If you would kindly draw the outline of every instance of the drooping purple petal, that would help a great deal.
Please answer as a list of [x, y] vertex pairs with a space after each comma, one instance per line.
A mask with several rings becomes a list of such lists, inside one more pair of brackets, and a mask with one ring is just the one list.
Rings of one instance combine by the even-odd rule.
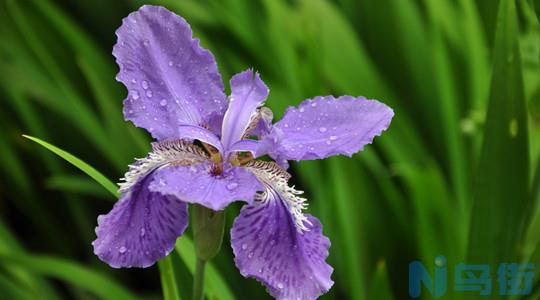
[[220, 140], [214, 133], [207, 129], [199, 126], [191, 125], [180, 125], [178, 129], [179, 135], [181, 138], [196, 139], [200, 141], [211, 145], [215, 147], [223, 154], [223, 147]]
[[267, 96], [269, 91], [267, 87], [261, 79], [258, 73], [254, 74], [252, 69], [250, 69], [241, 73], [234, 75], [230, 81], [231, 91], [229, 106], [225, 114], [222, 130], [222, 140], [224, 148], [227, 149], [244, 136], [252, 118], [256, 112], [257, 108], [263, 103]]
[[112, 53], [121, 69], [116, 78], [128, 88], [128, 96], [124, 103], [124, 115], [126, 119], [132, 121], [136, 126], [145, 128], [158, 140], [178, 138], [177, 128], [179, 124], [187, 124], [208, 126], [212, 116], [223, 115], [226, 108], [226, 99], [222, 81], [213, 56], [209, 51], [199, 46], [199, 39], [192, 39], [192, 32], [188, 24], [184, 19], [162, 7], [145, 5], [125, 18], [116, 33], [118, 38]]
[[253, 204], [245, 205], [236, 219], [231, 230], [231, 243], [235, 257], [235, 263], [243, 276], [255, 278], [266, 286], [271, 295], [277, 299], [315, 299], [328, 291], [333, 284], [331, 279], [332, 267], [325, 262], [330, 244], [329, 239], [322, 234], [322, 227], [319, 220], [307, 214], [307, 219], [310, 224], [304, 223], [309, 230], [301, 233], [297, 230], [290, 214], [283, 202], [278, 197], [265, 202], [256, 200]]
[[181, 199], [185, 202], [199, 204], [216, 211], [221, 210], [231, 203], [237, 200], [242, 200], [247, 202], [251, 202], [257, 191], [262, 190], [262, 186], [252, 173], [240, 167], [227, 167], [220, 175], [214, 175], [215, 169], [209, 162], [196, 165], [188, 166], [177, 166], [164, 169], [157, 171], [154, 182], [150, 185], [150, 190], [159, 192], [165, 195], [173, 195]]
[[264, 139], [270, 155], [277, 159], [297, 160], [321, 159], [329, 156], [342, 154], [349, 156], [363, 149], [364, 146], [371, 143], [375, 136], [380, 135], [389, 125], [393, 116], [393, 110], [384, 104], [374, 100], [368, 100], [363, 97], [356, 98], [349, 96], [344, 96], [337, 98], [329, 96], [303, 101], [298, 108], [291, 107], [287, 110], [283, 118], [275, 124], [271, 133]]
[[148, 185], [153, 179], [152, 173], [131, 187], [130, 191], [124, 193], [107, 215], [98, 216], [98, 225], [96, 229], [97, 239], [93, 242], [94, 252], [100, 259], [115, 268], [126, 267], [148, 267], [167, 255], [174, 247], [176, 239], [184, 232], [188, 224], [188, 215], [187, 204], [170, 195], [163, 195], [149, 190]]

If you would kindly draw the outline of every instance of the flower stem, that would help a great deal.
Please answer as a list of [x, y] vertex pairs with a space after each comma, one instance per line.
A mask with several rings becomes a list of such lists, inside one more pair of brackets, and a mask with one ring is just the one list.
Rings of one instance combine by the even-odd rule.
[[204, 278], [206, 262], [203, 260], [199, 258], [197, 258], [196, 264], [196, 268], [194, 277], [193, 294], [192, 300], [203, 300], [204, 298]]
[[197, 259], [196, 264], [196, 269], [194, 277], [193, 300], [200, 300], [204, 299], [204, 276], [205, 264], [219, 252], [223, 239], [225, 223], [225, 215], [224, 211], [215, 211], [199, 205], [193, 205], [192, 218], [195, 251]]

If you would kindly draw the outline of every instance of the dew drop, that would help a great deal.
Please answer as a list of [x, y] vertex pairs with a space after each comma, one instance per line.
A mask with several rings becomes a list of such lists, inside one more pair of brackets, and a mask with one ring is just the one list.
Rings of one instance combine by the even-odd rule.
[[137, 84], [137, 80], [136, 79], [132, 79], [131, 82], [135, 84], [136, 82]]
[[248, 255], [248, 258], [252, 259], [251, 258], [253, 257], [254, 253], [252, 252], [251, 251]]
[[278, 283], [277, 286], [279, 289], [283, 289], [283, 284], [282, 283]]
[[133, 92], [132, 90], [132, 98], [135, 100], [139, 99], [140, 96], [138, 91], [134, 90]]
[[337, 138], [337, 136], [331, 136], [328, 138], [332, 141], [336, 140]]
[[325, 144], [330, 145], [331, 143], [331, 141], [329, 140], [325, 142], [327, 143]]
[[238, 187], [238, 183], [234, 182], [230, 182], [232, 183], [227, 184], [226, 188], [229, 190], [233, 190], [237, 188]]
[[241, 250], [246, 250], [247, 249], [247, 245], [245, 242], [244, 244], [242, 244], [241, 248], [243, 249]]
[[143, 42], [145, 46], [149, 46], [150, 43], [149, 40], [145, 39], [147, 40], [143, 40], [145, 41]]
[[149, 98], [151, 98], [153, 96], [153, 92], [151, 90], [147, 90], [146, 92], [146, 96]]
[[120, 254], [124, 254], [127, 250], [128, 249], [124, 246], [121, 246], [118, 251], [119, 251]]
[[145, 80], [143, 80], [141, 84], [143, 89], [146, 89], [144, 90], [148, 89], [149, 86], [147, 81]]
[[171, 68], [173, 66], [173, 62], [171, 61], [169, 61], [168, 64]]
[[317, 105], [316, 101], [315, 103], [314, 101], [311, 105], [312, 107], [316, 107]]
[[258, 272], [261, 273], [262, 273], [262, 269], [259, 269]]
[[145, 228], [141, 228], [140, 231], [140, 236], [144, 236], [145, 234]]
[[299, 110], [300, 113], [303, 113], [305, 110], [302, 106]]
[[322, 134], [323, 133], [327, 131], [327, 128], [325, 127], [320, 127], [319, 130]]
[[163, 99], [160, 101], [160, 105], [162, 106], [166, 106], [167, 104], [167, 100]]

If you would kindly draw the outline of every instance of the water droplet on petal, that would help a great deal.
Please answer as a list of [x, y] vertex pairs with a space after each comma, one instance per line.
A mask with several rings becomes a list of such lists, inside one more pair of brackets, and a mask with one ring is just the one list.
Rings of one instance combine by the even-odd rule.
[[302, 106], [299, 110], [300, 113], [303, 113], [305, 110]]
[[148, 89], [149, 86], [147, 81], [145, 80], [143, 80], [141, 84], [143, 89], [146, 89], [144, 90]]
[[143, 42], [145, 46], [149, 46], [150, 43], [149, 40], [144, 40], [144, 42]]
[[246, 250], [247, 249], [247, 245], [245, 242], [244, 244], [242, 244], [241, 248], [243, 249], [241, 250]]
[[262, 273], [262, 269], [259, 269], [258, 272], [261, 273]]
[[171, 68], [173, 66], [173, 62], [171, 61], [169, 61], [168, 64]]
[[163, 99], [160, 101], [160, 105], [162, 106], [166, 106], [167, 104], [167, 100]]
[[237, 188], [238, 187], [238, 183], [234, 182], [230, 182], [232, 183], [227, 184], [226, 188], [229, 190], [233, 190]]
[[252, 259], [251, 258], [253, 257], [254, 253], [252, 252], [251, 251], [248, 255], [248, 258]]
[[315, 103], [314, 101], [311, 105], [312, 107], [316, 107], [317, 105], [316, 101]]
[[331, 141], [329, 140], [325, 142], [327, 143], [325, 144], [330, 145], [331, 143]]
[[283, 284], [282, 283], [278, 283], [277, 286], [279, 289], [283, 289]]
[[151, 90], [147, 90], [146, 92], [146, 96], [149, 98], [150, 98], [154, 95], [153, 94]]
[[136, 82], [137, 84], [137, 80], [136, 79], [132, 79], [131, 82], [135, 84]]
[[134, 90], [133, 92], [132, 90], [132, 98], [135, 100], [139, 99], [140, 96], [139, 95], [138, 91]]
[[332, 141], [336, 140], [337, 138], [337, 136], [331, 136], [328, 138]]
[[144, 236], [145, 234], [145, 228], [141, 228], [140, 231], [140, 236]]
[[327, 131], [327, 128], [325, 127], [320, 127], [319, 130], [322, 134], [323, 133]]
[[124, 246], [121, 246], [118, 251], [120, 254], [124, 254], [127, 250], [128, 249]]

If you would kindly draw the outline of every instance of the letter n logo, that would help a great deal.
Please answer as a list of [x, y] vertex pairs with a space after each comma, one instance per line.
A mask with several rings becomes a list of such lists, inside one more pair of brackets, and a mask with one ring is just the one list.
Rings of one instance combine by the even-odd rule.
[[446, 258], [443, 256], [438, 256], [435, 260], [435, 268], [434, 275], [432, 278], [424, 266], [420, 261], [414, 261], [409, 264], [409, 296], [412, 298], [420, 298], [422, 291], [422, 283], [434, 298], [438, 298], [445, 294], [447, 290], [447, 275]]

